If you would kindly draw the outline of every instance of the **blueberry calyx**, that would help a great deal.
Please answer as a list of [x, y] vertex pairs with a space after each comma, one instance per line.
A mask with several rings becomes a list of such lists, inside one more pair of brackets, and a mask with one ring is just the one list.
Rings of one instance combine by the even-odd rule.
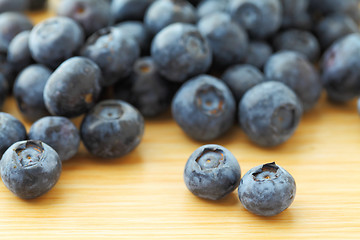
[[16, 158], [20, 165], [25, 168], [34, 166], [38, 164], [41, 161], [44, 150], [41, 141], [39, 141], [29, 140], [15, 149], [14, 150], [16, 154]]
[[276, 162], [271, 162], [273, 163], [268, 163], [263, 165], [258, 171], [256, 171], [252, 174], [255, 181], [265, 181], [274, 179], [278, 177], [279, 175], [279, 173], [277, 173], [279, 168], [275, 163]]
[[271, 124], [274, 130], [279, 133], [285, 133], [292, 130], [294, 128], [296, 111], [295, 112], [294, 106], [287, 104], [279, 107], [274, 111], [272, 116], [271, 119]]
[[101, 105], [97, 111], [99, 112], [95, 113], [103, 119], [108, 120], [113, 120], [120, 119], [124, 113], [124, 111], [122, 107], [118, 104], [106, 103], [108, 104], [105, 104]]
[[198, 156], [195, 161], [196, 161], [199, 166], [200, 166], [201, 170], [210, 170], [216, 168], [218, 168], [220, 164], [221, 165], [224, 164], [226, 159], [225, 156], [224, 152], [220, 149], [214, 148], [205, 148]]
[[206, 84], [202, 86], [197, 90], [196, 95], [195, 102], [196, 100], [196, 105], [201, 111], [207, 115], [212, 116], [217, 116], [221, 114], [224, 110], [224, 106], [225, 98], [223, 94], [217, 89], [214, 86]]

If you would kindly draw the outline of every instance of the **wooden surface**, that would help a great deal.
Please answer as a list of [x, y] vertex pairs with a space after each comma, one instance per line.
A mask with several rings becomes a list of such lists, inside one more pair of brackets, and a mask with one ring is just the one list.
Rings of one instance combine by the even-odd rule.
[[[126, 157], [110, 161], [97, 159], [89, 155], [83, 147], [75, 158], [63, 164], [63, 173], [57, 185], [49, 193], [35, 200], [25, 201], [15, 197], [1, 182], [0, 187], [0, 239], [76, 239], [103, 239], [107, 238], [142, 239], [286, 239], [360, 239], [360, 119], [357, 114], [355, 102], [342, 106], [329, 105], [323, 98], [314, 110], [304, 116], [296, 133], [288, 142], [274, 149], [262, 149], [251, 144], [239, 127], [234, 126], [231, 132], [219, 139], [211, 142], [223, 145], [236, 156], [242, 169], [242, 175], [252, 167], [268, 162], [275, 161], [289, 171], [295, 178], [297, 185], [297, 194], [294, 202], [289, 209], [277, 216], [269, 218], [258, 217], [246, 211], [239, 202], [236, 191], [221, 201], [207, 201], [196, 197], [188, 191], [183, 181], [183, 169], [189, 155], [203, 143], [193, 141], [184, 135], [168, 114], [156, 119], [146, 121], [145, 135], [139, 147]], [[13, 99], [8, 99], [3, 109], [24, 121], [17, 109]], [[31, 123], [26, 123], [27, 130]]]

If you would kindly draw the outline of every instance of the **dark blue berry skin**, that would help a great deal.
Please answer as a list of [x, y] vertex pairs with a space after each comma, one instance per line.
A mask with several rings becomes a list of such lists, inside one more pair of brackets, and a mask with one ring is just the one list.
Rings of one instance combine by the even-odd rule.
[[248, 51], [245, 63], [252, 65], [258, 68], [258, 69], [262, 69], [264, 65], [272, 54], [273, 50], [271, 46], [267, 43], [262, 41], [250, 41], [248, 45]]
[[151, 39], [150, 35], [148, 31], [142, 22], [138, 21], [127, 21], [119, 24], [115, 26], [117, 28], [121, 30], [125, 34], [129, 37], [133, 37], [134, 39], [138, 44], [141, 49], [141, 54], [144, 55], [148, 53], [150, 48]]
[[206, 16], [215, 12], [226, 12], [229, 0], [202, 0], [197, 7], [197, 18], [200, 19]]
[[279, 0], [233, 0], [229, 2], [228, 9], [233, 19], [245, 28], [252, 37], [261, 39], [266, 38], [270, 36], [274, 33], [280, 28], [282, 20], [282, 6]]
[[318, 61], [320, 53], [320, 45], [316, 37], [311, 33], [307, 31], [299, 30], [295, 29], [291, 29], [278, 34], [274, 39], [273, 44], [276, 51], [287, 50], [298, 52], [304, 55], [309, 61], [314, 62]]
[[360, 19], [360, 14], [358, 6], [359, 2], [358, 0], [321, 0], [322, 1], [314, 0], [309, 0], [309, 10], [312, 14], [321, 15], [327, 15], [335, 13], [344, 14], [350, 16], [355, 22], [359, 23]]
[[219, 145], [203, 145], [193, 152], [186, 164], [184, 172], [184, 180], [187, 187], [193, 194], [199, 197], [212, 200], [218, 200], [226, 196], [235, 190], [239, 185], [241, 174], [241, 170], [238, 162], [232, 153], [225, 148]]
[[100, 84], [101, 80], [101, 72], [98, 66], [92, 61], [83, 57], [74, 57], [67, 60], [58, 67], [52, 74], [45, 85], [44, 94], [44, 100], [46, 107], [51, 114], [68, 117], [75, 117], [87, 112], [90, 108], [94, 106], [100, 94], [101, 88]]
[[309, 29], [312, 27], [311, 24], [311, 19], [309, 14], [307, 11], [309, 3], [309, 0], [281, 0], [282, 8], [283, 6], [282, 28], [286, 29], [287, 28]]
[[249, 211], [257, 215], [269, 217], [279, 214], [290, 206], [294, 200], [296, 193], [296, 184], [294, 178], [283, 168], [277, 165], [273, 162], [258, 166], [251, 169], [242, 177], [238, 190], [239, 199], [245, 208]]
[[263, 82], [265, 80], [262, 72], [252, 65], [245, 64], [243, 65], [235, 65], [227, 69], [223, 74], [221, 79], [225, 82], [232, 92], [234, 96], [237, 104], [243, 96], [249, 89], [258, 84]]
[[1, 72], [0, 74], [0, 109], [2, 109], [2, 107], [5, 101], [9, 90], [8, 87], [8, 83], [3, 74]]
[[52, 147], [58, 154], [61, 160], [61, 161], [65, 161], [73, 157], [78, 151], [80, 143], [80, 135], [78, 130], [74, 124], [68, 119], [64, 117], [56, 116], [48, 116], [40, 119], [34, 122], [29, 131], [28, 135], [29, 139], [42, 141]]
[[28, 0], [0, 0], [0, 13], [9, 12], [22, 12], [26, 10], [28, 6]]
[[210, 14], [205, 17], [198, 22], [198, 28], [201, 34], [207, 39], [213, 54], [213, 66], [217, 68], [222, 69], [234, 64], [242, 62], [245, 58], [247, 53], [248, 47], [248, 37], [246, 32], [238, 24], [231, 20], [230, 15], [224, 12], [215, 12], [217, 13]]
[[117, 158], [126, 155], [136, 147], [137, 147], [141, 140], [144, 132], [144, 120], [142, 116], [132, 105], [120, 100], [107, 100], [99, 103], [86, 115], [81, 124], [81, 138], [85, 146], [89, 152], [97, 157], [104, 158]]
[[[151, 57], [145, 57], [137, 60], [134, 65], [132, 73], [126, 83], [130, 82], [128, 87], [121, 82], [115, 86], [114, 92], [116, 97], [128, 102], [138, 109], [144, 117], [155, 117], [167, 110], [170, 105], [173, 94], [172, 87], [170, 83], [160, 76], [154, 63]], [[124, 97], [123, 90], [127, 92], [125, 99]]]
[[322, 76], [321, 75], [322, 82], [327, 92], [329, 99], [336, 102], [346, 102], [353, 99], [360, 94], [360, 34], [354, 33], [347, 36], [337, 41], [324, 53], [321, 64]]
[[196, 11], [194, 7], [190, 3], [185, 0], [158, 0], [149, 6], [149, 7], [144, 17], [144, 23], [148, 30], [149, 30], [150, 34], [154, 35], [167, 26], [173, 23], [179, 22], [192, 24], [196, 22]]
[[13, 93], [17, 103], [18, 107], [25, 118], [31, 121], [35, 121], [40, 118], [44, 116], [50, 115], [45, 106], [43, 95], [45, 86], [49, 78], [52, 73], [51, 70], [44, 66], [39, 64], [31, 65], [26, 68], [21, 72], [20, 72], [15, 81], [13, 89]]
[[268, 80], [278, 81], [283, 83], [292, 89], [297, 95], [302, 103], [304, 112], [311, 109], [315, 106], [319, 99], [322, 91], [322, 85], [319, 74], [313, 65], [302, 55], [298, 53], [291, 51], [283, 51], [273, 55], [268, 61], [265, 66], [264, 71], [265, 75]]
[[200, 75], [183, 84], [174, 97], [172, 103], [172, 114], [174, 119], [186, 134], [192, 138], [199, 141], [206, 141], [215, 139], [219, 137], [229, 130], [233, 125], [236, 107], [235, 101], [229, 88], [220, 80], [214, 77], [207, 75]]
[[132, 38], [127, 36], [125, 33], [114, 27], [110, 27], [101, 29], [89, 37], [86, 42], [81, 51], [81, 55], [94, 61], [101, 69], [103, 78], [102, 78], [101, 86], [109, 86], [120, 80], [129, 76], [133, 65], [136, 60], [140, 55], [140, 49], [136, 41]]
[[15, 80], [17, 73], [15, 66], [7, 61], [7, 54], [5, 53], [0, 52], [0, 73], [4, 75], [5, 79], [6, 79], [8, 84], [9, 90], [11, 90]]
[[106, 1], [100, 0], [102, 1], [96, 0], [64, 0], [60, 2], [60, 3], [57, 9], [57, 15], [62, 16], [68, 17], [74, 20], [83, 28], [86, 35], [88, 36], [100, 29], [106, 27], [110, 25], [112, 21], [110, 11], [110, 3]]
[[183, 82], [194, 76], [207, 72], [212, 62], [212, 53], [208, 43], [195, 26], [189, 24], [179, 23], [174, 23], [165, 28], [156, 35], [152, 43], [151, 50], [151, 55], [159, 70], [160, 74], [170, 81], [175, 82]]
[[256, 144], [263, 147], [273, 147], [281, 144], [288, 140], [292, 136], [300, 121], [302, 114], [302, 106], [300, 101], [292, 90], [282, 83], [280, 82], [269, 81], [257, 85], [246, 92], [241, 101], [239, 107], [239, 121], [245, 134]]
[[330, 15], [324, 18], [316, 25], [315, 32], [317, 36], [323, 50], [325, 50], [332, 44], [336, 41], [349, 34], [354, 33], [358, 33], [359, 31], [358, 27], [354, 20], [348, 16], [344, 15], [334, 14], [335, 15]]
[[65, 17], [51, 17], [36, 25], [30, 33], [29, 46], [32, 57], [39, 63], [43, 64], [51, 68], [56, 68], [64, 61], [73, 56], [83, 43], [84, 39], [84, 34], [82, 28], [72, 19]]
[[23, 31], [14, 37], [10, 44], [8, 48], [7, 59], [8, 62], [13, 65], [16, 70], [16, 71], [20, 71], [26, 67], [34, 62], [34, 60], [32, 59], [29, 47], [29, 41], [30, 31]]
[[23, 31], [30, 30], [33, 26], [31, 22], [28, 17], [23, 14], [14, 12], [8, 12], [0, 14], [0, 51], [3, 52], [7, 52], [8, 47], [12, 39], [19, 33]]
[[115, 22], [119, 22], [131, 20], [143, 20], [144, 16], [145, 13], [148, 8], [155, 0], [112, 0], [111, 7], [111, 15]]
[[0, 112], [0, 156], [2, 156], [7, 149], [13, 144], [18, 141], [25, 140], [27, 137], [26, 130], [23, 124], [17, 119], [11, 115], [7, 113], [3, 112]]
[[24, 199], [34, 199], [46, 193], [55, 186], [61, 174], [62, 166], [60, 159], [56, 151], [46, 144], [39, 141], [27, 140], [29, 141], [22, 141], [14, 143], [4, 154], [0, 162], [1, 178], [7, 188], [18, 197]]

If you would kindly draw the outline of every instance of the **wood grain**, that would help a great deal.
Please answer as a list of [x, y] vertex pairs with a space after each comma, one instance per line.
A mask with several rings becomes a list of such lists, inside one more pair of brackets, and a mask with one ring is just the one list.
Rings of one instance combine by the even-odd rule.
[[[21, 200], [10, 193], [3, 184], [0, 184], [0, 239], [181, 239], [360, 239], [360, 120], [356, 112], [355, 102], [342, 106], [331, 105], [323, 98], [315, 109], [305, 115], [295, 135], [286, 143], [279, 147], [271, 149], [263, 149], [251, 144], [240, 128], [236, 126], [225, 136], [213, 142], [225, 146], [236, 156], [244, 173], [251, 168], [266, 162], [275, 161], [289, 171], [294, 177], [297, 183], [297, 194], [294, 202], [290, 208], [277, 216], [269, 218], [258, 217], [246, 211], [241, 205], [235, 192], [221, 201], [216, 202], [199, 199], [190, 193], [183, 182], [183, 170], [186, 160], [194, 150], [204, 143], [196, 142], [186, 137], [171, 118], [169, 113], [156, 119], [147, 120], [144, 138], [138, 148], [126, 157], [114, 160], [103, 160], [92, 157], [82, 147], [78, 155], [63, 165], [63, 172], [59, 182], [51, 191], [39, 199], [28, 201]], [[13, 99], [8, 98], [4, 110], [25, 121], [19, 113]], [[36, 22], [48, 15], [46, 13], [33, 15]], [[74, 120], [79, 123], [81, 118]], [[29, 129], [30, 123], [25, 125]]]

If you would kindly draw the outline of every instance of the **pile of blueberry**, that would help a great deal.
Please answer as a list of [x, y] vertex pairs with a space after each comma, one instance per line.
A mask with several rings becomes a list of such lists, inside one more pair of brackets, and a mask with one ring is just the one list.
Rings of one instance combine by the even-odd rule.
[[[188, 136], [199, 141], [213, 141], [227, 132], [236, 120], [250, 140], [259, 146], [270, 147], [282, 144], [292, 136], [298, 125], [304, 112], [310, 112], [318, 101], [324, 88], [330, 101], [344, 103], [360, 95], [360, 37], [358, 26], [360, 21], [359, 0], [124, 0], [61, 0], [56, 9], [57, 16], [51, 17], [34, 26], [22, 11], [44, 7], [46, 0], [0, 0], [0, 106], [8, 95], [12, 93], [23, 116], [33, 123], [28, 134], [20, 121], [6, 113], [0, 113], [0, 166], [2, 179], [7, 187], [19, 197], [28, 199], [40, 196], [53, 187], [60, 176], [61, 162], [72, 158], [77, 152], [81, 140], [90, 153], [101, 158], [118, 158], [128, 153], [140, 143], [144, 130], [144, 117], [156, 117], [170, 108], [175, 121]], [[239, 186], [239, 198], [246, 208], [257, 214], [269, 216], [281, 212], [291, 204], [295, 195], [295, 181], [284, 169], [274, 163], [268, 163], [250, 170], [240, 181], [240, 167], [233, 155], [223, 147], [216, 145], [205, 145], [193, 153], [185, 168], [185, 181], [189, 189], [198, 196], [218, 200]], [[80, 130], [68, 119], [84, 115]]]

